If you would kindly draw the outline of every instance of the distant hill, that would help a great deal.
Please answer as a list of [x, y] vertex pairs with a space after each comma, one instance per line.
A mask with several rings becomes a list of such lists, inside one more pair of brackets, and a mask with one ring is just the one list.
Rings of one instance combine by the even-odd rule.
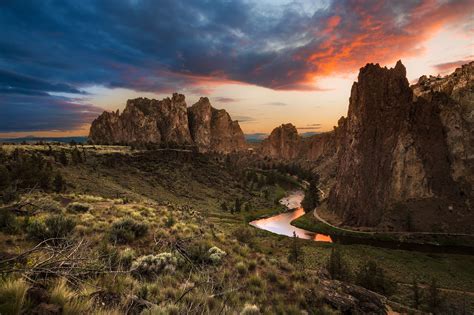
[[246, 141], [250, 143], [260, 143], [264, 139], [269, 136], [268, 135], [267, 133], [255, 133], [251, 134], [244, 134], [245, 138]]
[[26, 136], [28, 137], [10, 138], [0, 138], [0, 142], [7, 143], [20, 143], [24, 142], [29, 143], [34, 143], [42, 141], [45, 142], [52, 142], [71, 143], [69, 142], [74, 141], [77, 143], [86, 143], [88, 139], [86, 136], [70, 137], [44, 137]]

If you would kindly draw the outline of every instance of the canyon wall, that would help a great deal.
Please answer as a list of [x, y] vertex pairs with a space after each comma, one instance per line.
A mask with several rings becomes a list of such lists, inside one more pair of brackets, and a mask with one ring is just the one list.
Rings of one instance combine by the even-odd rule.
[[89, 138], [94, 144], [153, 144], [169, 146], [179, 146], [183, 145], [196, 146], [200, 152], [215, 152], [226, 153], [245, 150], [246, 146], [244, 135], [237, 121], [233, 121], [225, 110], [218, 110], [212, 107], [208, 98], [202, 98], [195, 104], [187, 108], [184, 95], [175, 93], [171, 98], [166, 98], [160, 101], [152, 99], [140, 98], [128, 100], [122, 115], [118, 112], [105, 112], [92, 122]]
[[337, 172], [334, 185], [329, 195], [328, 206], [342, 218], [345, 224], [359, 226], [381, 226], [398, 229], [409, 229], [413, 228], [430, 231], [469, 231], [473, 228], [464, 222], [472, 216], [473, 188], [473, 127], [472, 121], [473, 113], [473, 63], [445, 78], [428, 79], [423, 76], [418, 83], [411, 88], [406, 78], [406, 69], [399, 61], [393, 69], [382, 68], [378, 65], [369, 64], [360, 70], [358, 81], [353, 84], [350, 97], [348, 115], [343, 124], [343, 135], [336, 161]]
[[[280, 158], [302, 163], [311, 161], [323, 180], [331, 184], [327, 207], [340, 217], [344, 224], [352, 226], [365, 226], [399, 230], [448, 231], [472, 231], [473, 227], [468, 223], [473, 221], [474, 185], [474, 61], [445, 77], [421, 77], [418, 83], [410, 87], [406, 77], [406, 69], [399, 60], [394, 68], [388, 69], [370, 63], [361, 69], [357, 81], [352, 86], [347, 117], [340, 119], [333, 131], [301, 139], [293, 125], [287, 124], [277, 127], [262, 144], [261, 154], [275, 158]], [[329, 181], [328, 176], [335, 177]]]

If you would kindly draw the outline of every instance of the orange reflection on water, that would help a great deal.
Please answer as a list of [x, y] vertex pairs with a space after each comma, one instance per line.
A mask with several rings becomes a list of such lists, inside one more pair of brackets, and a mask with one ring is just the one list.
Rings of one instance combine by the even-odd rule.
[[332, 243], [332, 240], [330, 236], [328, 235], [320, 234], [316, 234], [314, 240], [320, 242], [327, 242]]
[[[302, 229], [291, 225], [291, 222], [295, 220], [305, 214], [304, 209], [299, 207], [293, 211], [280, 214], [270, 217], [262, 219], [257, 220], [250, 222], [250, 225], [281, 235], [292, 237], [295, 235], [299, 238], [303, 239], [307, 239], [319, 242], [328, 242], [332, 243], [332, 239], [329, 235], [319, 234]], [[301, 200], [298, 199], [298, 205]]]

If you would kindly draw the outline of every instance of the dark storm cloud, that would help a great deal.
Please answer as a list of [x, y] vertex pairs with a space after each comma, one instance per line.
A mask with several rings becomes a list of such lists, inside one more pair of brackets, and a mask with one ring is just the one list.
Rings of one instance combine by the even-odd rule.
[[[269, 3], [265, 7], [259, 1], [127, 0], [38, 1], [34, 0], [5, 0], [0, 3], [0, 92], [2, 108], [9, 102], [19, 115], [23, 115], [22, 103], [12, 103], [12, 95], [30, 97], [30, 103], [36, 96], [38, 106], [48, 107], [71, 114], [76, 113], [69, 107], [57, 107], [55, 102], [65, 101], [51, 94], [60, 93], [80, 94], [84, 88], [94, 85], [127, 88], [139, 91], [166, 92], [186, 89], [195, 93], [206, 92], [216, 84], [235, 81], [283, 90], [316, 90], [312, 78], [339, 72], [354, 71], [367, 62], [383, 62], [418, 53], [420, 44], [441, 26], [453, 20], [461, 24], [470, 13], [468, 0], [446, 1], [421, 0], [415, 1], [367, 1], [363, 3], [355, 0], [334, 1], [310, 13], [296, 2], [279, 6]], [[77, 101], [67, 100], [77, 105]]]
[[9, 132], [55, 130], [65, 131], [70, 130], [77, 129], [82, 126], [85, 122], [89, 122], [99, 115], [103, 110], [90, 104], [78, 103], [71, 99], [53, 96], [20, 95], [6, 94], [0, 94], [0, 132]]

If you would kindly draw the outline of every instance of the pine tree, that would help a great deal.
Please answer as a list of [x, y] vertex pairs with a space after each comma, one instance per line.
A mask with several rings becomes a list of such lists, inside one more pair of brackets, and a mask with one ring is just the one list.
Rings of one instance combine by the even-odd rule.
[[300, 245], [298, 241], [298, 237], [294, 231], [293, 233], [293, 240], [291, 249], [288, 257], [288, 261], [292, 263], [298, 263], [299, 259], [301, 255], [301, 249]]
[[310, 182], [310, 185], [308, 189], [305, 193], [304, 199], [303, 200], [301, 204], [306, 213], [313, 210], [319, 205], [320, 201], [318, 185], [319, 185], [319, 176], [317, 175], [316, 174]]
[[236, 213], [237, 211], [237, 213], [241, 211], [241, 200], [237, 197], [235, 201], [235, 207], [234, 209]]
[[347, 264], [343, 258], [342, 254], [338, 246], [332, 248], [330, 256], [326, 266], [326, 270], [327, 269], [331, 278], [337, 280], [348, 280], [350, 277], [350, 272]]
[[441, 300], [440, 291], [437, 282], [435, 278], [433, 278], [430, 284], [429, 288], [428, 305], [429, 311], [435, 314], [438, 313], [441, 307]]
[[418, 281], [416, 277], [415, 278], [414, 276], [412, 285], [413, 299], [413, 306], [415, 309], [419, 309], [421, 302], [421, 293], [420, 288], [418, 284]]
[[53, 180], [53, 185], [54, 191], [59, 193], [60, 192], [64, 191], [66, 184], [61, 174], [58, 173]]
[[221, 203], [221, 207], [222, 211], [228, 212], [226, 211], [228, 211], [228, 207], [225, 201]]

